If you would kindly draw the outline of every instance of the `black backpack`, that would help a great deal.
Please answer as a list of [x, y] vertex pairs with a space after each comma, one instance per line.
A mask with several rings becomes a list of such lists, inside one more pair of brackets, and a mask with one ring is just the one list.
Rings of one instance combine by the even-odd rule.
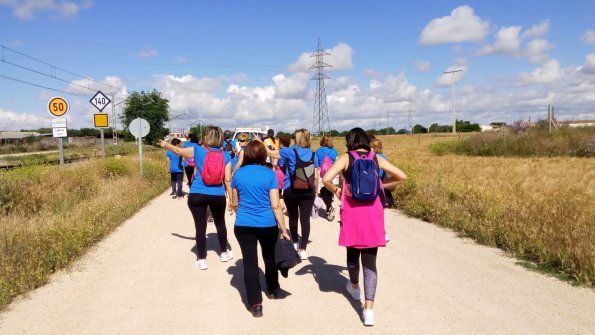
[[313, 191], [314, 187], [314, 158], [315, 154], [313, 151], [311, 157], [309, 161], [303, 161], [300, 157], [296, 148], [293, 149], [296, 159], [296, 161], [294, 173], [291, 176], [291, 185], [293, 190], [302, 191]]
[[225, 139], [224, 141], [224, 145], [223, 147], [225, 151], [229, 154], [231, 159], [235, 158], [235, 152], [232, 143], [233, 142], [229, 139]]

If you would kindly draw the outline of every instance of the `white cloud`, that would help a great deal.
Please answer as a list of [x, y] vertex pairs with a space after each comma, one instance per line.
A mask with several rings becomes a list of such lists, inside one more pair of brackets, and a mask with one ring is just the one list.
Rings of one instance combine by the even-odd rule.
[[45, 116], [41, 116], [36, 114], [24, 113], [18, 113], [10, 111], [4, 110], [0, 107], [0, 131], [18, 131], [22, 129], [35, 129], [43, 127], [47, 127], [51, 126], [51, 123], [49, 115]]
[[542, 38], [534, 38], [523, 46], [522, 41], [523, 38], [539, 36], [545, 33], [549, 27], [549, 21], [546, 20], [538, 25], [535, 25], [521, 34], [522, 27], [516, 26], [502, 27], [495, 35], [493, 44], [485, 46], [478, 51], [476, 55], [484, 55], [497, 54], [512, 57], [526, 57], [531, 63], [535, 64], [542, 63], [550, 59], [546, 52], [555, 46]]
[[[342, 70], [352, 69], [353, 65], [352, 63], [353, 51], [352, 47], [345, 43], [340, 43], [331, 49], [326, 49], [324, 50], [330, 54], [329, 56], [324, 56], [324, 62], [332, 66], [331, 68], [326, 68], [325, 71]], [[310, 56], [314, 53], [312, 52], [303, 52], [295, 63], [289, 66], [289, 70], [293, 72], [313, 72], [309, 69], [315, 62], [315, 58]]]
[[426, 45], [463, 42], [480, 41], [484, 39], [488, 33], [489, 23], [474, 14], [474, 9], [467, 5], [463, 5], [453, 10], [449, 16], [434, 19], [426, 25], [421, 34], [418, 41], [419, 45]]
[[593, 54], [588, 54], [586, 57], [585, 64], [582, 68], [582, 70], [586, 73], [591, 74], [595, 74], [595, 53], [591, 53]]
[[523, 32], [523, 38], [534, 38], [543, 36], [549, 29], [550, 24], [548, 19], [542, 21], [538, 24], [534, 25], [530, 28]]
[[90, 8], [93, 4], [93, 1], [89, 0], [77, 1], [66, 1], [44, 0], [0, 0], [0, 5], [6, 6], [12, 9], [14, 16], [22, 20], [33, 19], [35, 12], [49, 12], [64, 17], [72, 17], [77, 15], [82, 10]]
[[549, 60], [542, 64], [530, 74], [526, 73], [522, 73], [518, 76], [521, 84], [539, 84], [550, 83], [560, 79], [562, 74], [560, 64], [557, 60]]
[[139, 51], [132, 53], [135, 55], [142, 58], [150, 58], [158, 56], [158, 52], [156, 49], [150, 48], [145, 47]]
[[535, 64], [542, 63], [550, 59], [550, 57], [544, 53], [555, 46], [544, 39], [536, 38], [538, 39], [534, 39], [527, 43], [526, 47], [523, 53], [524, 56], [528, 58], [530, 62]]
[[431, 64], [429, 61], [423, 60], [419, 60], [415, 63], [415, 67], [417, 71], [422, 72], [426, 72], [430, 70], [431, 68]]
[[521, 43], [519, 34], [521, 30], [521, 26], [502, 27], [495, 35], [495, 41], [493, 45], [489, 45], [484, 47], [480, 50], [478, 54], [482, 55], [491, 54], [502, 54], [514, 56], [518, 55], [519, 51], [520, 43]]
[[581, 37], [582, 41], [586, 44], [595, 44], [595, 30], [586, 30]]

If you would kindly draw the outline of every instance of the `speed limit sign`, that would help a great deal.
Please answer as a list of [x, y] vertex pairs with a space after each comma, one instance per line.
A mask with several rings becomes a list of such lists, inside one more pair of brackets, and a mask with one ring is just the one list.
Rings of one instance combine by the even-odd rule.
[[62, 117], [66, 115], [68, 113], [69, 109], [69, 105], [66, 99], [65, 99], [61, 97], [54, 97], [49, 101], [48, 106], [48, 110], [51, 115], [57, 117]]

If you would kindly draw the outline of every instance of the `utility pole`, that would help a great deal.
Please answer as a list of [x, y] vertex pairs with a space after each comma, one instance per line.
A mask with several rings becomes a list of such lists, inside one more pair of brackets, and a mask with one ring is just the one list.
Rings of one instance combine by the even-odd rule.
[[387, 109], [386, 113], [387, 121], [385, 134], [388, 135], [389, 121], [389, 112]]
[[408, 125], [410, 135], [411, 133], [411, 127], [412, 129], [411, 120], [411, 116], [412, 118], [411, 111], [412, 113], [411, 104], [411, 95], [409, 95], [409, 102], [408, 119]]
[[449, 71], [445, 71], [444, 74], [451, 73], [452, 87], [452, 133], [456, 135], [456, 99], [455, 101], [456, 82], [454, 76], [454, 74], [458, 72], [462, 72], [464, 70], [453, 70]]
[[112, 93], [112, 112], [113, 126], [112, 135], [113, 141], [113, 145], [117, 145], [117, 127], [116, 112], [116, 108], [115, 97]]
[[326, 79], [332, 79], [323, 73], [324, 68], [330, 68], [332, 66], [324, 62], [324, 56], [330, 56], [330, 54], [324, 51], [322, 47], [320, 37], [318, 40], [318, 45], [316, 50], [310, 57], [315, 57], [315, 63], [308, 69], [316, 69], [317, 73], [311, 78], [317, 82], [317, 86], [315, 96], [315, 103], [313, 115], [313, 121], [312, 132], [322, 136], [327, 133], [330, 133], [330, 125], [324, 81]]

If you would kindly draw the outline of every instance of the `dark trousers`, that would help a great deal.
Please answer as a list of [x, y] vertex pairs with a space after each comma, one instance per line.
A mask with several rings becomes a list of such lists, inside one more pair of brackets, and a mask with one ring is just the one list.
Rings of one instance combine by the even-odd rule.
[[275, 226], [263, 228], [239, 226], [234, 226], [234, 232], [240, 246], [243, 260], [244, 276], [244, 281], [249, 305], [259, 304], [262, 303], [262, 295], [259, 277], [259, 271], [257, 254], [257, 242], [260, 244], [265, 268], [265, 279], [268, 292], [271, 293], [280, 288], [278, 277], [278, 272], [275, 266], [275, 245], [278, 238], [279, 228]]
[[332, 205], [334, 194], [331, 192], [325, 187], [323, 187], [320, 192], [320, 196], [325, 204], [327, 212], [332, 206]]
[[310, 217], [315, 198], [315, 193], [311, 192], [304, 193], [295, 191], [290, 188], [283, 190], [283, 196], [287, 209], [289, 220], [289, 226], [293, 243], [298, 243], [298, 219], [301, 225], [301, 238], [299, 241], [299, 248], [305, 250], [309, 238], [310, 230]]
[[187, 179], [187, 185], [190, 186], [191, 184], [192, 178], [192, 174], [193, 176], [195, 167], [189, 166], [185, 166], [184, 169]]
[[364, 275], [364, 288], [365, 300], [374, 301], [377, 285], [377, 272], [376, 263], [378, 247], [363, 249], [359, 249], [351, 247], [347, 247], [347, 266], [351, 284], [357, 284], [359, 280], [359, 272], [360, 268], [359, 263], [360, 257]]
[[196, 240], [198, 259], [205, 259], [207, 254], [206, 249], [207, 207], [210, 207], [213, 216], [214, 222], [216, 228], [221, 252], [225, 252], [228, 248], [227, 232], [225, 224], [226, 196], [219, 196], [207, 195], [196, 193], [191, 193], [188, 197], [188, 206], [193, 216], [196, 232]]
[[171, 181], [172, 193], [174, 193], [178, 196], [183, 196], [182, 186], [183, 182], [183, 172], [172, 172], [170, 173], [171, 177]]

